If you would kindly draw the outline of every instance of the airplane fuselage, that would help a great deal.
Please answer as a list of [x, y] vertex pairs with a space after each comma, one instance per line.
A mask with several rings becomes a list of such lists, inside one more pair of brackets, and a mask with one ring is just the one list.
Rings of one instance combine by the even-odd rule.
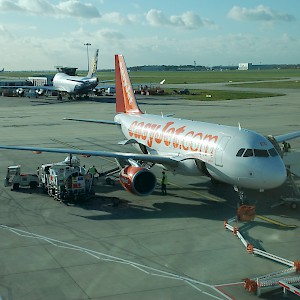
[[142, 149], [150, 154], [158, 154], [173, 157], [178, 155], [178, 167], [175, 168], [165, 167], [174, 172], [186, 175], [202, 175], [208, 172], [211, 177], [217, 180], [241, 187], [263, 190], [264, 189], [271, 189], [280, 186], [286, 179], [286, 168], [281, 158], [278, 154], [269, 140], [256, 132], [237, 127], [166, 117], [146, 114], [117, 114], [114, 121], [121, 123], [121, 128], [123, 133], [128, 140], [132, 140], [136, 142], [135, 146], [140, 150]]
[[53, 81], [53, 87], [57, 90], [62, 92], [66, 92], [70, 94], [84, 94], [96, 87], [98, 85], [98, 81], [97, 77], [87, 78], [89, 77], [71, 76], [64, 73], [58, 73], [54, 76]]

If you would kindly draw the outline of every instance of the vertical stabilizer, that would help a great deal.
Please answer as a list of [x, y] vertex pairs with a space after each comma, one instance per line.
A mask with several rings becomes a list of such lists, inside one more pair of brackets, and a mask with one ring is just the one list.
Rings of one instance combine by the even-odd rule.
[[138, 114], [142, 113], [137, 104], [135, 97], [129, 77], [124, 59], [122, 55], [115, 55], [115, 73], [116, 95], [116, 113], [129, 113]]
[[97, 49], [94, 56], [92, 61], [91, 62], [88, 74], [87, 75], [88, 78], [92, 78], [95, 73], [96, 75], [97, 70], [98, 56], [99, 49]]

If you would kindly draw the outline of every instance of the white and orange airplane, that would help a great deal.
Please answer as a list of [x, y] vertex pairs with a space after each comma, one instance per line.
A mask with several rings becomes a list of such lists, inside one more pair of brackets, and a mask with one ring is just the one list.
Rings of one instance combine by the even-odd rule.
[[182, 119], [175, 118], [168, 116], [146, 114], [141, 111], [136, 101], [123, 56], [115, 54], [116, 98], [116, 113], [114, 121], [109, 121], [89, 119], [67, 119], [71, 120], [118, 125], [127, 139], [119, 144], [131, 144], [140, 150], [143, 154], [133, 153], [111, 152], [92, 150], [83, 150], [12, 146], [0, 146], [3, 149], [23, 150], [75, 154], [108, 157], [116, 158], [122, 166], [120, 174], [120, 181], [125, 189], [135, 194], [143, 196], [151, 194], [154, 190], [156, 185], [156, 177], [149, 169], [143, 166], [142, 161], [161, 165], [165, 169], [178, 174], [197, 176], [208, 176], [215, 180], [227, 183], [240, 189], [247, 188], [261, 190], [272, 189], [278, 187], [284, 183], [287, 177], [286, 168], [282, 159], [275, 147], [281, 142], [300, 137], [300, 131], [278, 136], [267, 138], [253, 131], [242, 128]]

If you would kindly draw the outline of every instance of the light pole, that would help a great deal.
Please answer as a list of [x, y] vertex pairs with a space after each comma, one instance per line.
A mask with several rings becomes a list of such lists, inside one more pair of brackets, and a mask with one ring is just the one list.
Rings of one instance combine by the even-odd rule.
[[89, 54], [88, 47], [92, 45], [90, 43], [86, 43], [84, 44], [87, 48], [87, 59], [88, 73], [89, 71]]

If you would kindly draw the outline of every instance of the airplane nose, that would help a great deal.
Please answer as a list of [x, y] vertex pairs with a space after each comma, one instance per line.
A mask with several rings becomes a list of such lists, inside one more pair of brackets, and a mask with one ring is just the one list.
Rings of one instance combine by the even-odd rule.
[[287, 173], [286, 168], [282, 160], [277, 160], [276, 162], [272, 162], [274, 163], [268, 167], [270, 168], [265, 168], [263, 174], [264, 172], [264, 177], [270, 189], [272, 188], [276, 188], [280, 186], [285, 182], [287, 177]]

